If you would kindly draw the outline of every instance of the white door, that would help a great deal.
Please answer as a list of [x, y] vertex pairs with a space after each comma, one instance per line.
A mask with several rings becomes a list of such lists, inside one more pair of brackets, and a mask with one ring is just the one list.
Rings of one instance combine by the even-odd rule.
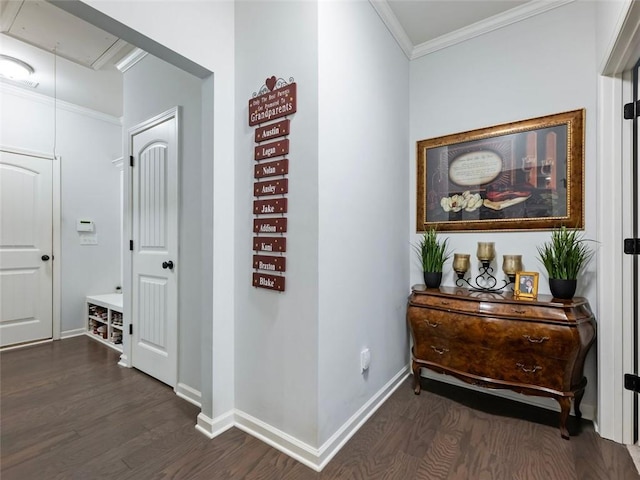
[[131, 310], [132, 338], [132, 366], [175, 388], [177, 375], [178, 295], [177, 287], [178, 231], [178, 162], [177, 108], [130, 130], [130, 142], [133, 159], [132, 176], [132, 234], [133, 238]]
[[0, 346], [4, 346], [52, 338], [52, 281], [53, 277], [52, 240], [52, 183], [53, 161], [31, 156], [0, 152]]

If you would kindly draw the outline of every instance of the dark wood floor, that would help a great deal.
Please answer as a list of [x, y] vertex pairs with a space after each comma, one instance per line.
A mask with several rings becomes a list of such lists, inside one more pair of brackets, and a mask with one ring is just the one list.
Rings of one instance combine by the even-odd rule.
[[625, 447], [600, 438], [589, 421], [578, 424], [572, 417], [569, 427], [577, 434], [568, 441], [560, 439], [555, 413], [434, 382], [425, 382], [422, 394], [415, 397], [408, 381], [390, 398], [319, 474], [234, 427], [211, 441], [194, 429], [198, 409], [175, 395], [171, 389], [135, 370], [117, 367], [117, 353], [82, 336], [71, 339], [0, 353], [0, 386], [1, 454], [0, 476], [2, 480], [95, 479], [250, 479], [254, 480], [359, 479], [464, 479], [619, 480], [640, 478]]

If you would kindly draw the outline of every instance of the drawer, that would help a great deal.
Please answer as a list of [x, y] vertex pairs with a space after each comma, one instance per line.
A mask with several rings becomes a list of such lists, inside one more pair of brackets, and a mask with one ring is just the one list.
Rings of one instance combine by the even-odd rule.
[[423, 295], [413, 295], [410, 300], [410, 305], [429, 307], [441, 310], [466, 312], [474, 314], [479, 312], [479, 301], [462, 298], [457, 298], [453, 296]]
[[487, 362], [482, 369], [487, 377], [518, 384], [544, 387], [563, 392], [571, 390], [570, 380], [569, 361], [542, 356], [522, 355], [511, 353], [507, 354], [497, 351], [488, 351], [484, 353]]
[[453, 369], [463, 373], [468, 373], [481, 376], [486, 376], [485, 366], [489, 363], [489, 358], [486, 356], [491, 352], [485, 349], [470, 347], [465, 343], [456, 341], [455, 339], [437, 338], [432, 338], [430, 341], [419, 344], [414, 344], [413, 351], [413, 356], [418, 360], [434, 363], [443, 367]]
[[466, 342], [477, 343], [485, 336], [483, 324], [483, 319], [473, 316], [468, 316], [463, 314], [431, 309], [416, 307], [409, 307], [408, 312], [408, 318], [416, 343], [420, 341], [425, 341], [431, 338], [440, 338], [455, 339]]
[[510, 303], [484, 302], [479, 305], [479, 313], [491, 316], [498, 317], [521, 318], [537, 320], [545, 320], [559, 322], [567, 322], [567, 314], [563, 308], [548, 307], [523, 303]]

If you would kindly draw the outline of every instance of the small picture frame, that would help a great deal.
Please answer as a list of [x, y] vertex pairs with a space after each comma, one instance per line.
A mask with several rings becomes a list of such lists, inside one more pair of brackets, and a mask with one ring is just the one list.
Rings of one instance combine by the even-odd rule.
[[514, 292], [514, 296], [517, 298], [528, 299], [537, 299], [538, 289], [539, 273], [535, 272], [528, 272], [522, 271], [516, 273]]

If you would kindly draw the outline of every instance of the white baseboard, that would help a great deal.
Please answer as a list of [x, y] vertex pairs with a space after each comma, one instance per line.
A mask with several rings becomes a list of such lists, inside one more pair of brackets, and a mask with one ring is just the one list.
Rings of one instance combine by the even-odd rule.
[[209, 438], [212, 439], [234, 426], [234, 414], [232, 410], [222, 415], [212, 419], [201, 412], [197, 418], [196, 430], [202, 433]]
[[198, 407], [201, 407], [201, 392], [187, 385], [182, 383], [178, 383], [175, 389], [176, 395], [180, 397]]
[[74, 337], [82, 335], [86, 332], [86, 328], [77, 328], [75, 329], [68, 330], [61, 332], [60, 338], [63, 339]]
[[636, 444], [637, 445], [627, 445], [628, 450], [636, 468], [639, 474], [640, 472], [640, 445]]
[[[421, 372], [421, 377], [429, 379], [433, 379], [445, 383], [473, 390], [478, 392], [490, 394], [503, 398], [543, 408], [554, 411], [560, 412], [560, 407], [558, 402], [551, 398], [540, 397], [536, 396], [530, 396], [503, 389], [493, 389], [480, 387], [467, 383], [452, 376], [444, 374], [440, 374], [423, 368]], [[596, 409], [594, 405], [582, 403], [580, 408], [584, 419], [594, 421], [595, 417]]]

